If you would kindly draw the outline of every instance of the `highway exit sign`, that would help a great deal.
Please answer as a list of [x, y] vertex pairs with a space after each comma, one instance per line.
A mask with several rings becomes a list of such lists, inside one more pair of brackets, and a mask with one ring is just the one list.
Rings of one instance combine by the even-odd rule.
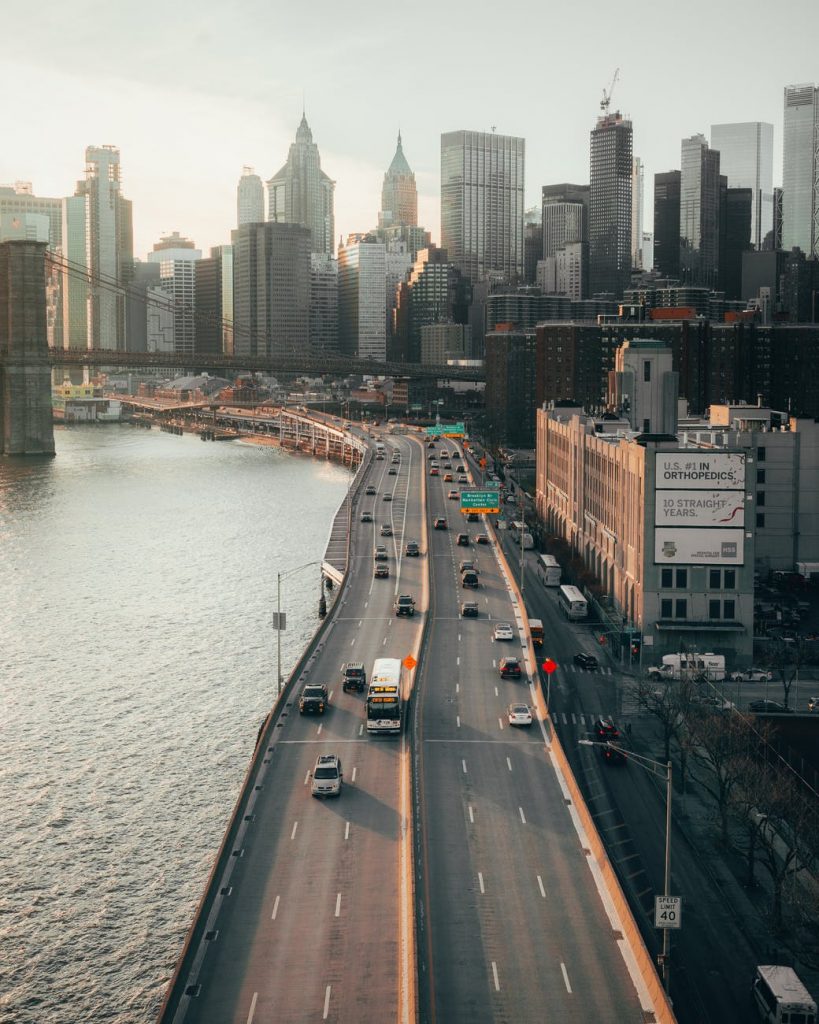
[[434, 437], [463, 436], [465, 433], [465, 426], [463, 422], [449, 424], [437, 424], [426, 428], [426, 432], [427, 436]]
[[467, 490], [461, 491], [461, 511], [495, 514], [499, 513], [499, 491], [495, 489], [486, 489], [482, 490]]

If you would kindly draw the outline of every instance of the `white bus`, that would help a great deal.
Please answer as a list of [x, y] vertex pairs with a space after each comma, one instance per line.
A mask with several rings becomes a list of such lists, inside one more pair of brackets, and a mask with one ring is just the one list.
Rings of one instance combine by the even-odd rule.
[[403, 704], [402, 691], [402, 667], [400, 659], [388, 658], [381, 658], [374, 661], [366, 702], [367, 733], [400, 733], [402, 726]]
[[569, 585], [560, 585], [558, 592], [558, 598], [561, 609], [567, 618], [573, 620], [585, 619], [588, 615], [588, 603], [580, 590], [576, 587]]
[[522, 545], [526, 551], [534, 548], [534, 542], [532, 536], [528, 531], [525, 523], [518, 521], [512, 521], [508, 527], [508, 531], [519, 543], [522, 537]]
[[544, 586], [549, 587], [556, 587], [561, 585], [562, 570], [555, 556], [548, 554], [539, 555], [538, 564], [538, 574]]
[[817, 1004], [791, 967], [776, 965], [758, 965], [755, 970], [752, 988], [754, 1001], [760, 1020], [774, 1024], [816, 1024]]

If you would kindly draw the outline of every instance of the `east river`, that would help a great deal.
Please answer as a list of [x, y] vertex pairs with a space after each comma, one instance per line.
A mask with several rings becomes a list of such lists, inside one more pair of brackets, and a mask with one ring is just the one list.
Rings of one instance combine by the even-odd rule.
[[[276, 574], [322, 558], [334, 513], [342, 500], [350, 475], [340, 467], [248, 444], [213, 443], [122, 426], [58, 430], [56, 459], [0, 460], [0, 956], [0, 1021], [16, 1024], [143, 1024], [154, 1019], [248, 765], [258, 729], [274, 698], [277, 646], [270, 622], [276, 607]], [[282, 667], [285, 678], [318, 623], [319, 567], [313, 566], [291, 574], [281, 587], [289, 629], [282, 635]]]

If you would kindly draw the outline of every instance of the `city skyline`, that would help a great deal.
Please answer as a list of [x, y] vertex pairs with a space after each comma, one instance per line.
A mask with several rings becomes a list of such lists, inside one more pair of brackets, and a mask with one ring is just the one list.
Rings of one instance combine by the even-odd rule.
[[[634, 153], [644, 162], [646, 179], [679, 166], [679, 142], [720, 122], [765, 121], [774, 124], [774, 184], [781, 183], [784, 87], [819, 79], [809, 46], [819, 19], [813, 4], [799, 0], [789, 12], [804, 27], [787, 52], [773, 52], [760, 68], [749, 69], [747, 55], [724, 47], [719, 40], [734, 25], [735, 10], [694, 4], [674, 37], [683, 68], [686, 53], [697, 52], [698, 80], [685, 82], [684, 101], [669, 111], [669, 46], [646, 2], [638, 0], [627, 13], [601, 6], [594, 12], [595, 36], [551, 62], [544, 73], [536, 60], [516, 65], [515, 87], [499, 91], [486, 69], [547, 26], [546, 16], [519, 2], [505, 9], [506, 20], [470, 26], [470, 47], [452, 48], [453, 35], [463, 31], [457, 12], [418, 3], [415, 19], [405, 25], [397, 59], [392, 34], [369, 1], [356, 4], [358, 19], [343, 20], [328, 7], [321, 42], [313, 38], [309, 11], [296, 12], [285, 27], [274, 23], [274, 14], [254, 4], [231, 22], [214, 4], [197, 5], [194, 20], [185, 5], [170, 12], [151, 2], [138, 12], [111, 10], [89, 0], [68, 12], [50, 2], [36, 26], [37, 47], [16, 50], [0, 71], [5, 94], [15, 95], [26, 81], [26, 102], [11, 107], [7, 121], [7, 144], [0, 158], [0, 182], [31, 181], [37, 196], [69, 196], [82, 173], [85, 147], [112, 144], [121, 152], [123, 189], [134, 205], [135, 253], [143, 258], [161, 235], [177, 229], [204, 250], [227, 242], [235, 220], [236, 184], [246, 164], [266, 180], [284, 163], [304, 107], [326, 171], [336, 185], [336, 238], [376, 227], [384, 172], [392, 159], [398, 129], [419, 189], [419, 220], [440, 242], [439, 151], [441, 133], [460, 130], [491, 131], [527, 139], [526, 207], [538, 205], [542, 184], [588, 180], [588, 138], [617, 65], [621, 69], [611, 105], [634, 123]], [[17, 8], [8, 14], [9, 37], [24, 37], [34, 31], [34, 11]], [[576, 31], [572, 12], [549, 14], [549, 38]], [[373, 52], [391, 53], [379, 86], [375, 87]], [[447, 67], [447, 86], [423, 67]], [[316, 58], [306, 64], [301, 56], [309, 38]], [[704, 38], [699, 28], [704, 18], [712, 30]]]

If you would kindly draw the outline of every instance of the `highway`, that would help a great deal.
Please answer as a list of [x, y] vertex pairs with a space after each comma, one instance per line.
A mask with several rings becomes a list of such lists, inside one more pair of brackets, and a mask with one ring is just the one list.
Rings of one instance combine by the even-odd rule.
[[[642, 1019], [641, 1002], [622, 953], [617, 920], [603, 903], [546, 748], [546, 735], [538, 722], [522, 730], [510, 727], [504, 710], [512, 700], [535, 701], [526, 680], [501, 680], [496, 664], [504, 655], [528, 656], [520, 632], [521, 620], [492, 546], [473, 543], [485, 524], [465, 522], [442, 477], [428, 479], [430, 516], [446, 515], [450, 529], [430, 532], [431, 619], [418, 687], [416, 718], [420, 1020], [434, 1022], [523, 1021], [541, 1019], [621, 1022]], [[457, 564], [463, 558], [479, 561], [481, 587], [476, 591], [461, 588]], [[499, 620], [513, 624], [515, 640], [494, 641], [493, 628]], [[463, 619], [458, 609], [465, 598], [479, 601], [479, 618]], [[455, 545], [456, 534], [464, 531], [474, 540], [469, 548]]]
[[[389, 476], [390, 457], [373, 463], [367, 478], [378, 490], [373, 498], [360, 494], [354, 513], [356, 521], [364, 510], [373, 511], [373, 524], [354, 522], [349, 581], [326, 640], [304, 681], [326, 683], [333, 693], [324, 716], [302, 717], [292, 704], [261, 776], [242, 854], [238, 859], [198, 976], [200, 990], [183, 1019], [191, 1024], [326, 1021], [397, 1021], [409, 1018], [412, 911], [409, 888], [401, 887], [399, 838], [409, 813], [407, 736], [366, 736], [363, 694], [341, 692], [340, 665], [347, 660], [363, 661], [369, 676], [374, 658], [405, 656], [418, 648], [424, 613], [426, 559], [423, 554], [421, 457], [419, 445], [397, 436], [390, 441], [403, 454], [398, 474]], [[344, 784], [340, 798], [321, 800], [310, 797], [310, 774], [318, 754], [335, 753], [343, 760]], [[418, 608], [415, 617], [394, 619], [391, 605], [398, 592], [414, 594]], [[373, 578], [373, 550], [376, 543], [388, 545], [390, 578]], [[421, 541], [421, 558], [403, 558], [406, 540]], [[394, 534], [390, 539], [379, 536], [382, 523], [390, 523]]]

